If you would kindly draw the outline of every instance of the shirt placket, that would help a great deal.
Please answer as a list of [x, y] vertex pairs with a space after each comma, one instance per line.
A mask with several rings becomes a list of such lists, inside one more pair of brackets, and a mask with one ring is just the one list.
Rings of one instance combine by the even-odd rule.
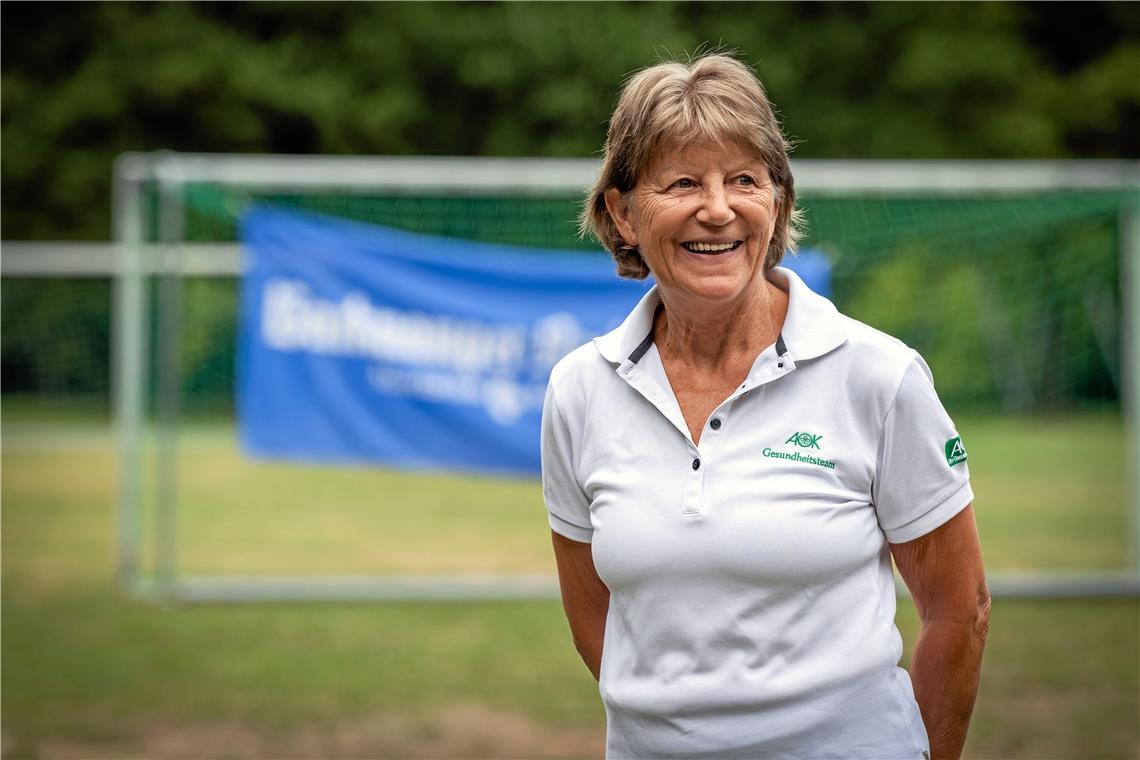
[[704, 510], [704, 499], [705, 477], [716, 447], [723, 434], [725, 421], [731, 413], [732, 401], [726, 401], [719, 406], [706, 422], [701, 434], [699, 444], [694, 444], [690, 438], [688, 442], [690, 449], [690, 472], [686, 482], [686, 488], [682, 506], [682, 514], [687, 516], [700, 515]]
[[782, 377], [795, 369], [795, 364], [784, 348], [784, 353], [757, 364], [738, 388], [712, 412], [702, 432], [699, 447], [689, 439], [692, 455], [692, 471], [688, 480], [682, 512], [686, 515], [698, 515], [704, 511], [703, 498], [705, 478], [718, 443], [728, 431], [728, 426], [731, 422], [732, 412], [737, 400], [757, 389]]
[[709, 465], [708, 460], [722, 436], [735, 401], [744, 395], [794, 370], [795, 364], [785, 352], [767, 361], [758, 363], [732, 395], [717, 407], [706, 422], [699, 445], [693, 441], [683, 417], [675, 404], [671, 404], [658, 384], [641, 368], [633, 361], [627, 360], [617, 370], [619, 375], [653, 405], [678, 431], [685, 439], [689, 455], [689, 466], [681, 512], [686, 518], [702, 515], [705, 480]]

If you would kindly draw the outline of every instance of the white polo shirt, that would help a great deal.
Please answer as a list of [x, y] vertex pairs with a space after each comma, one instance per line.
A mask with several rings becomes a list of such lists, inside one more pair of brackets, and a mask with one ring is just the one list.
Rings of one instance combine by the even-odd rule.
[[777, 267], [768, 278], [790, 294], [789, 309], [779, 342], [760, 353], [743, 384], [711, 414], [696, 446], [693, 442], [650, 335], [659, 295], [653, 288], [618, 329], [568, 354], [553, 370], [543, 415], [542, 456], [544, 494], [552, 530], [574, 541], [591, 542], [595, 567], [610, 591], [599, 690], [607, 713], [607, 756], [657, 758], [922, 758], [929, 745], [907, 673], [898, 667], [903, 644], [894, 623], [895, 595], [888, 543], [913, 540], [939, 527], [973, 500], [962, 443], [935, 393], [929, 369], [916, 352], [883, 333], [839, 314], [830, 301], [810, 291], [793, 272]]

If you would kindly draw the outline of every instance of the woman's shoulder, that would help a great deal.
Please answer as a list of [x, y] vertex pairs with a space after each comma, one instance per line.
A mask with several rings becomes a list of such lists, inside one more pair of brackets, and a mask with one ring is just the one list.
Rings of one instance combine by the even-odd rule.
[[551, 387], [561, 393], [576, 388], [587, 388], [607, 375], [614, 373], [613, 365], [604, 359], [591, 341], [574, 349], [557, 362], [551, 370], [549, 383]]
[[901, 340], [891, 335], [845, 314], [841, 314], [849, 344], [856, 350], [888, 361], [909, 362], [915, 354], [915, 350]]
[[917, 351], [901, 340], [869, 325], [846, 315], [841, 315], [847, 339], [841, 351], [846, 356], [851, 373], [868, 383], [881, 386], [888, 390], [895, 389], [908, 368], [917, 362], [922, 363]]

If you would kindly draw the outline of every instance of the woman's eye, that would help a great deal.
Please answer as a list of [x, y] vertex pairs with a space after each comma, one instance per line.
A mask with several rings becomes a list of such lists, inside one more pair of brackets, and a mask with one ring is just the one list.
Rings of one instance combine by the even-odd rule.
[[678, 180], [674, 184], [674, 186], [680, 189], [690, 189], [696, 186], [693, 180], [687, 178], [683, 178]]
[[737, 180], [738, 184], [746, 186], [754, 186], [756, 183], [753, 177], [749, 175], [741, 175]]

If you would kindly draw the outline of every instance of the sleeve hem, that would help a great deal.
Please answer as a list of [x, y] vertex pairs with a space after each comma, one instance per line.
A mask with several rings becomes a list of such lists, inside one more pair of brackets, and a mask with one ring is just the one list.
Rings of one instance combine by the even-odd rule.
[[928, 534], [953, 518], [973, 501], [974, 495], [968, 480], [949, 497], [914, 520], [899, 527], [883, 531], [889, 542], [895, 544], [904, 543]]
[[592, 536], [593, 532], [592, 528], [583, 528], [567, 521], [552, 512], [548, 511], [549, 519], [549, 523], [552, 530], [562, 536], [571, 540], [583, 543], [592, 543]]

